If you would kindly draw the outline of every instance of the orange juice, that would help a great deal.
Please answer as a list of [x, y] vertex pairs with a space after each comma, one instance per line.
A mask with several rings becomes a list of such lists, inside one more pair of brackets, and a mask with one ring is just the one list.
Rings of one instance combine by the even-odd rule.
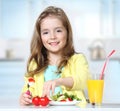
[[103, 90], [104, 84], [104, 80], [88, 80], [88, 84], [87, 82], [88, 86], [88, 94], [90, 102], [91, 103], [101, 104], [102, 102]]

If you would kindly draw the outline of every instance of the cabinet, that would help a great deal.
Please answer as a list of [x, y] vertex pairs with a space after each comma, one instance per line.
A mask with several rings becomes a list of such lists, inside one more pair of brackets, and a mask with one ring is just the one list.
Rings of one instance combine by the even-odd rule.
[[[110, 60], [107, 65], [105, 70], [105, 74], [104, 79], [105, 80], [104, 82], [104, 86], [103, 101], [105, 103], [120, 103], [120, 87], [119, 89], [120, 81], [120, 61], [116, 60]], [[102, 61], [94, 61], [90, 62], [90, 66], [92, 74], [93, 73], [100, 73], [102, 69], [104, 62], [105, 61], [100, 60]]]
[[25, 62], [21, 60], [8, 60], [10, 61], [5, 60], [1, 61], [0, 59], [0, 96], [1, 100], [3, 98], [19, 98], [22, 86], [23, 86], [24, 82], [25, 65]]

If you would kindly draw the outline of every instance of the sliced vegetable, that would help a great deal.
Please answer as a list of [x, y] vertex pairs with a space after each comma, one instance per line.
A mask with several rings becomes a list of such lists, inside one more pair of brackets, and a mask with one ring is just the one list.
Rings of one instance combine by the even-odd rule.
[[66, 100], [59, 100], [62, 102], [66, 102]]
[[52, 96], [51, 99], [55, 101], [63, 101], [61, 102], [66, 101], [74, 101], [72, 100], [80, 101], [81, 99], [77, 97], [77, 96], [72, 94], [70, 95], [66, 93], [62, 94], [59, 93], [61, 92], [57, 93], [57, 94]]

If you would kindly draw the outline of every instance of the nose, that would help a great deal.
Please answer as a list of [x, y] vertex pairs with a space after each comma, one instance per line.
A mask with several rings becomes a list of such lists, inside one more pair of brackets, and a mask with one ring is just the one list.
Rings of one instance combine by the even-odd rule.
[[53, 31], [50, 36], [51, 39], [55, 39], [56, 37], [55, 33]]

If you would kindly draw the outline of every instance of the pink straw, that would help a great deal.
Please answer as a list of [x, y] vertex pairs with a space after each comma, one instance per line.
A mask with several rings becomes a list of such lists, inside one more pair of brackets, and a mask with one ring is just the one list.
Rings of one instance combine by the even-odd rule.
[[116, 50], [112, 50], [110, 54], [108, 55], [103, 67], [102, 72], [100, 76], [100, 79], [103, 79], [104, 75], [104, 70], [105, 72], [106, 65], [110, 57], [115, 51]]

